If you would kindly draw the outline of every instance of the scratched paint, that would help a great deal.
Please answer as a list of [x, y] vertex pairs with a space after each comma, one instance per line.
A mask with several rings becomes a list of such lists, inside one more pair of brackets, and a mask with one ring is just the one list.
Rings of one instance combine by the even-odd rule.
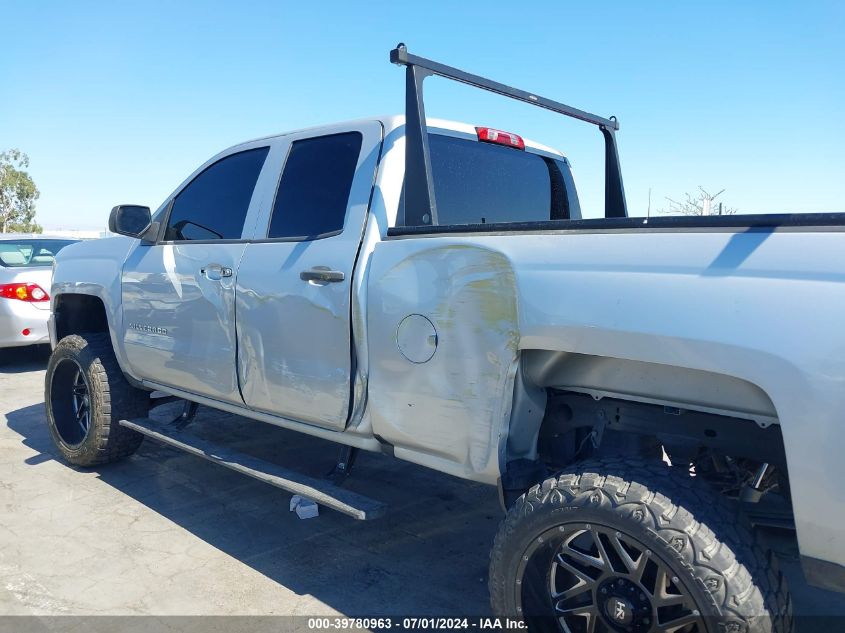
[[[370, 292], [370, 358], [375, 360], [370, 376], [370, 409], [375, 433], [399, 447], [408, 446], [445, 460], [467, 473], [499, 473], [495, 457], [499, 433], [509, 409], [518, 339], [515, 277], [509, 261], [502, 254], [488, 249], [460, 244], [436, 245], [430, 241], [409, 249], [408, 242], [393, 262], [392, 252], [376, 253], [375, 267], [387, 266], [382, 273], [374, 274]], [[412, 313], [425, 315], [435, 326], [438, 337], [437, 351], [427, 363], [414, 363], [401, 356], [396, 339], [399, 322]]]

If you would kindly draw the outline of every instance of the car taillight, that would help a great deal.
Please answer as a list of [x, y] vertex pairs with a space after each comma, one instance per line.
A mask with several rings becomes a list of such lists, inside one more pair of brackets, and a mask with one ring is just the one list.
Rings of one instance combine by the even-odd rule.
[[41, 287], [36, 284], [28, 283], [14, 283], [10, 284], [0, 284], [0, 297], [8, 299], [15, 299], [30, 302], [36, 302], [49, 301], [49, 296]]
[[500, 130], [486, 127], [476, 127], [477, 135], [479, 141], [498, 144], [521, 150], [525, 150], [525, 144], [523, 139], [518, 135]]

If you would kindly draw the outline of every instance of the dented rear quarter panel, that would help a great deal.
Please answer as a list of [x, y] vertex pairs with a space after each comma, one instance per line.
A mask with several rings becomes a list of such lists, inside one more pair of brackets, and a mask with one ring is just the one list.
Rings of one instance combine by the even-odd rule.
[[[839, 482], [845, 477], [845, 461], [841, 460], [842, 412], [845, 407], [845, 331], [841, 326], [845, 305], [845, 233], [834, 231], [763, 231], [739, 230], [668, 232], [635, 230], [619, 232], [477, 234], [389, 239], [375, 245], [369, 276], [368, 327], [370, 368], [369, 405], [374, 433], [395, 445], [397, 456], [464, 477], [494, 483], [501, 469], [502, 444], [507, 435], [515, 371], [522, 350], [551, 350], [643, 361], [718, 373], [746, 380], [764, 391], [773, 403], [783, 433], [802, 554], [845, 564], [845, 552], [833, 546], [845, 518], [845, 494]], [[397, 328], [402, 319], [415, 312], [428, 317], [437, 329], [438, 343], [433, 357], [426, 363], [410, 363], [397, 349]]]
[[[504, 422], [508, 419], [518, 343], [518, 321], [514, 273], [509, 260], [500, 252], [461, 240], [446, 239], [378, 244], [370, 273], [369, 306], [370, 389], [369, 404], [374, 432], [394, 445], [397, 456], [456, 474], [495, 483], [499, 475], [498, 448]], [[437, 330], [437, 347], [427, 362], [411, 362], [400, 351], [396, 333], [403, 318], [417, 313], [429, 319]]]

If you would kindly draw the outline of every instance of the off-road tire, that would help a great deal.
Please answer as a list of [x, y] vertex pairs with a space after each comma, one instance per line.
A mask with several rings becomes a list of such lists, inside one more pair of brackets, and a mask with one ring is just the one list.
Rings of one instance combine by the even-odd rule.
[[[88, 333], [64, 337], [53, 351], [48, 363], [45, 380], [45, 399], [49, 429], [53, 440], [64, 459], [73, 465], [87, 467], [118, 461], [132, 455], [142, 443], [143, 435], [119, 425], [118, 420], [147, 416], [149, 409], [149, 393], [134, 387], [128, 383], [116, 360], [109, 335], [102, 333]], [[59, 370], [57, 380], [57, 368], [66, 367], [74, 362], [81, 370], [88, 390], [90, 406], [90, 421], [87, 433], [79, 443], [65, 441], [60, 433], [55, 415], [64, 415], [60, 390], [68, 388], [62, 375], [66, 370]]]
[[510, 509], [495, 538], [491, 556], [489, 586], [493, 610], [500, 617], [523, 617], [521, 610], [522, 593], [517, 582], [522, 558], [539, 536], [570, 522], [596, 523], [623, 532], [644, 544], [682, 579], [704, 618], [704, 628], [712, 631], [746, 633], [789, 633], [792, 629], [791, 599], [783, 576], [773, 556], [762, 548], [749, 522], [725, 499], [680, 469], [641, 460], [607, 458], [574, 464], [561, 473], [531, 488]]

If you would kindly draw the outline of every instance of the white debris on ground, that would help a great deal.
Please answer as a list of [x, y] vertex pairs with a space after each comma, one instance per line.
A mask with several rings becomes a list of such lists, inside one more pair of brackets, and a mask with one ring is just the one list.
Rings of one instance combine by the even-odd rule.
[[306, 519], [316, 517], [319, 515], [319, 507], [314, 501], [304, 498], [299, 495], [295, 495], [291, 498], [289, 507], [290, 511], [296, 511], [297, 515], [300, 519]]

